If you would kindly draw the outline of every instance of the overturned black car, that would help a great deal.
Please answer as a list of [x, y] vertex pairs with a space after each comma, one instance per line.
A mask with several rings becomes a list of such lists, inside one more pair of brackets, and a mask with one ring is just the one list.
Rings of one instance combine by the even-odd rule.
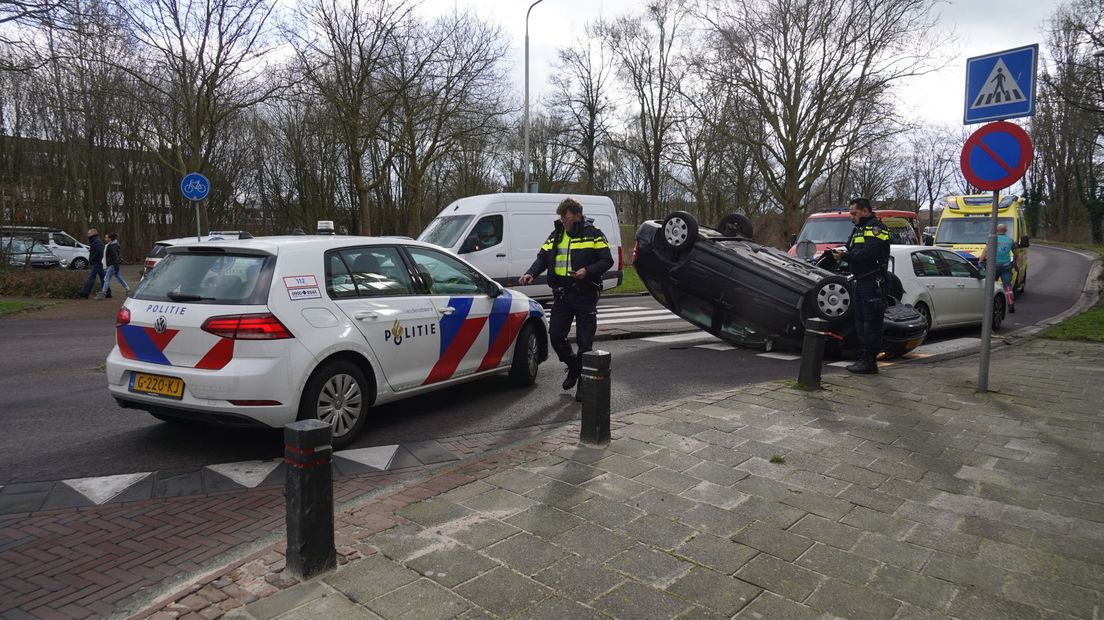
[[[727, 215], [715, 229], [699, 226], [692, 214], [676, 210], [663, 221], [647, 220], [637, 229], [634, 267], [654, 299], [686, 320], [716, 336], [737, 345], [765, 349], [802, 347], [805, 319], [815, 317], [829, 321], [828, 349], [844, 357], [856, 357], [859, 347], [852, 316], [853, 283], [845, 273], [834, 272], [776, 249], [752, 242], [751, 221], [739, 214]], [[900, 356], [920, 345], [927, 335], [927, 324], [914, 307], [900, 304], [901, 286], [899, 281], [890, 283], [890, 301], [885, 313], [882, 347], [886, 357]]]

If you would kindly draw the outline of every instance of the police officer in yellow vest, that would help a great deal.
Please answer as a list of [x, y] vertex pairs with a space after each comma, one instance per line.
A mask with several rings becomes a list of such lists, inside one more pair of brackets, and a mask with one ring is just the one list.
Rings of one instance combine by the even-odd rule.
[[868, 198], [855, 198], [850, 201], [849, 210], [854, 227], [845, 251], [834, 251], [836, 259], [846, 260], [855, 280], [855, 302], [853, 308], [856, 329], [861, 348], [860, 360], [846, 367], [848, 371], [858, 374], [878, 374], [876, 359], [881, 347], [881, 338], [888, 288], [887, 273], [890, 250], [890, 235], [888, 229], [873, 212]]
[[[581, 355], [591, 349], [596, 329], [596, 306], [602, 286], [602, 275], [613, 266], [612, 255], [605, 235], [583, 216], [581, 204], [571, 198], [566, 198], [558, 206], [556, 212], [559, 217], [552, 232], [540, 249], [535, 260], [526, 273], [519, 278], [518, 285], [527, 285], [547, 269], [549, 273], [548, 282], [553, 291], [554, 301], [551, 311], [549, 336], [552, 346], [560, 360], [567, 365], [567, 376], [561, 386], [567, 391], [575, 386], [581, 373]], [[574, 352], [567, 338], [573, 319], [576, 325], [576, 340], [578, 352]]]

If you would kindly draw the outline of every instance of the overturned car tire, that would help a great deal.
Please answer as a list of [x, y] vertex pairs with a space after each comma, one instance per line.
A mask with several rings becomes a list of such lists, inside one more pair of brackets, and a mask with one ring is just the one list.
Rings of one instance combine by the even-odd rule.
[[851, 318], [853, 310], [853, 294], [845, 277], [837, 275], [823, 277], [809, 292], [806, 301], [809, 315], [818, 318], [834, 323], [841, 322]]
[[683, 211], [675, 211], [668, 215], [663, 224], [660, 236], [668, 247], [677, 251], [687, 250], [691, 248], [697, 239], [699, 228], [697, 221], [690, 213]]
[[723, 217], [717, 225], [716, 230], [726, 237], [742, 237], [746, 239], [753, 239], [753, 225], [750, 219], [745, 215], [738, 213], [732, 213]]

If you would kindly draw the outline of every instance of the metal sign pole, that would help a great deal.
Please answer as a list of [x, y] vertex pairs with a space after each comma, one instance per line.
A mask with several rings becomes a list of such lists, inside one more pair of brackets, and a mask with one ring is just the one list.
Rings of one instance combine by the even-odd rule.
[[988, 391], [988, 380], [994, 305], [993, 291], [995, 284], [996, 262], [995, 257], [996, 249], [998, 206], [999, 202], [998, 191], [994, 189], [993, 196], [990, 229], [985, 250], [986, 264], [985, 284], [983, 291], [985, 312], [983, 317], [978, 382], [978, 393], [984, 393]]
[[197, 241], [202, 241], [201, 229], [200, 214], [200, 201], [196, 200], [192, 200], [195, 210], [195, 216], [197, 236]]

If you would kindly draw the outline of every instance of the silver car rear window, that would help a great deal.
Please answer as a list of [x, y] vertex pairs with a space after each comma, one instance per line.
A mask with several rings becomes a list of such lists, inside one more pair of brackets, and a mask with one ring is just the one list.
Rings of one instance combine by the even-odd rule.
[[161, 261], [156, 269], [151, 270], [132, 295], [137, 299], [191, 303], [205, 303], [227, 305], [256, 305], [266, 303], [273, 264], [276, 257], [216, 252], [208, 253], [191, 252], [180, 254], [171, 254]]

